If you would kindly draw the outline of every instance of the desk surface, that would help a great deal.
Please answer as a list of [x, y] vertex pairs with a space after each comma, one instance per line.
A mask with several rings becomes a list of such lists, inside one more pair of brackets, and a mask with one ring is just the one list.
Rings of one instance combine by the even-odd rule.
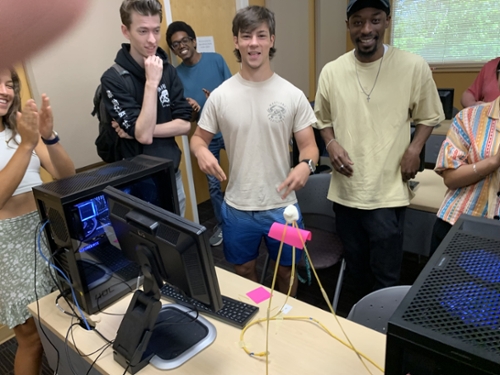
[[432, 132], [433, 135], [442, 135], [446, 136], [452, 121], [451, 119], [449, 120], [445, 120], [441, 122], [439, 126], [435, 127]]
[[[269, 340], [270, 361], [268, 374], [332, 374], [353, 375], [368, 374], [355, 353], [324, 332], [317, 324], [304, 321], [289, 321], [279, 320], [270, 323]], [[258, 359], [248, 356], [240, 347], [240, 330], [207, 317], [217, 327], [217, 338], [213, 344], [180, 367], [169, 372], [173, 374], [215, 374], [219, 375], [250, 374], [266, 374], [265, 359]], [[380, 367], [384, 367], [385, 355], [385, 335], [339, 317], [340, 322], [355, 347], [376, 362]], [[62, 313], [55, 305], [57, 292], [40, 299], [40, 322], [50, 329], [63, 341], [73, 318]], [[222, 294], [251, 303], [245, 294], [259, 285], [222, 269], [216, 269]], [[287, 316], [303, 316], [316, 318], [333, 333], [345, 341], [340, 327], [330, 313], [292, 298], [287, 303], [293, 307]], [[77, 348], [84, 353], [91, 353], [104, 345], [105, 341], [94, 332], [77, 327], [72, 331]], [[107, 339], [114, 339], [121, 317], [101, 313], [91, 316], [97, 322], [97, 328]], [[257, 352], [265, 351], [265, 324], [252, 326], [246, 333], [245, 341], [250, 349]], [[124, 369], [113, 360], [112, 348], [108, 348], [95, 364], [96, 369], [105, 374], [122, 374]], [[123, 314], [127, 307], [130, 299], [129, 295], [104, 311], [108, 313]], [[276, 311], [282, 306], [285, 296], [275, 291], [273, 301]], [[141, 375], [154, 374], [167, 374], [150, 365], [140, 371]], [[257, 317], [266, 317], [268, 300], [259, 305], [260, 309]], [[37, 317], [36, 302], [28, 306], [31, 313]], [[369, 370], [375, 375], [381, 372], [368, 362]], [[92, 362], [100, 352], [88, 357], [86, 361]]]
[[416, 189], [414, 198], [411, 200], [409, 208], [433, 213], [437, 213], [441, 205], [447, 190], [442, 177], [430, 169], [426, 169], [422, 172], [419, 172], [414, 179], [419, 182]]

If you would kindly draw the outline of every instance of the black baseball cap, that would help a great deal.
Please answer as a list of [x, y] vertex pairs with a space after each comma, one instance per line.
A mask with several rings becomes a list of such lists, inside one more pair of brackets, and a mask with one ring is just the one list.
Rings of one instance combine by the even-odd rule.
[[388, 16], [390, 13], [390, 0], [350, 0], [347, 7], [347, 20], [353, 14], [358, 11], [365, 8], [369, 7], [383, 10]]

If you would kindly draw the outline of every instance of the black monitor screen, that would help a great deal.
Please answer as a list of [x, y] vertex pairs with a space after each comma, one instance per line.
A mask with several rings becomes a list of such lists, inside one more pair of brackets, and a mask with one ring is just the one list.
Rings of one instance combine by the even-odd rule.
[[122, 251], [127, 258], [139, 264], [137, 250], [144, 247], [153, 255], [159, 276], [166, 282], [178, 288], [187, 295], [205, 304], [215, 311], [222, 309], [222, 299], [211, 252], [205, 227], [199, 225], [112, 187], [107, 187], [104, 191], [108, 199], [110, 214], [110, 219]]
[[439, 88], [438, 91], [439, 95], [443, 108], [444, 113], [446, 119], [452, 119], [453, 117], [453, 111], [454, 105], [453, 107], [454, 97], [454, 89], [452, 88]]

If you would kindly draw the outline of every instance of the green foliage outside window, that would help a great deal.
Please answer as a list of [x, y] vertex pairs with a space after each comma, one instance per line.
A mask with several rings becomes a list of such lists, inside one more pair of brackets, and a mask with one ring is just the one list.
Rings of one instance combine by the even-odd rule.
[[434, 65], [483, 63], [500, 55], [500, 2], [491, 0], [394, 0], [392, 11], [392, 29], [391, 42], [395, 47], [418, 54], [425, 58], [428, 63]]

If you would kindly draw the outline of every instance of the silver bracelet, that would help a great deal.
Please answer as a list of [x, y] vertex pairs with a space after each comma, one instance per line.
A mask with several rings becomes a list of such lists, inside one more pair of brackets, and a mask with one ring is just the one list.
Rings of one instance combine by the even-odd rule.
[[475, 162], [472, 167], [473, 167], [473, 171], [477, 174], [479, 175], [478, 171], [477, 170]]
[[332, 138], [326, 145], [325, 149], [328, 151], [328, 147], [334, 140], [335, 142], [335, 138]]

